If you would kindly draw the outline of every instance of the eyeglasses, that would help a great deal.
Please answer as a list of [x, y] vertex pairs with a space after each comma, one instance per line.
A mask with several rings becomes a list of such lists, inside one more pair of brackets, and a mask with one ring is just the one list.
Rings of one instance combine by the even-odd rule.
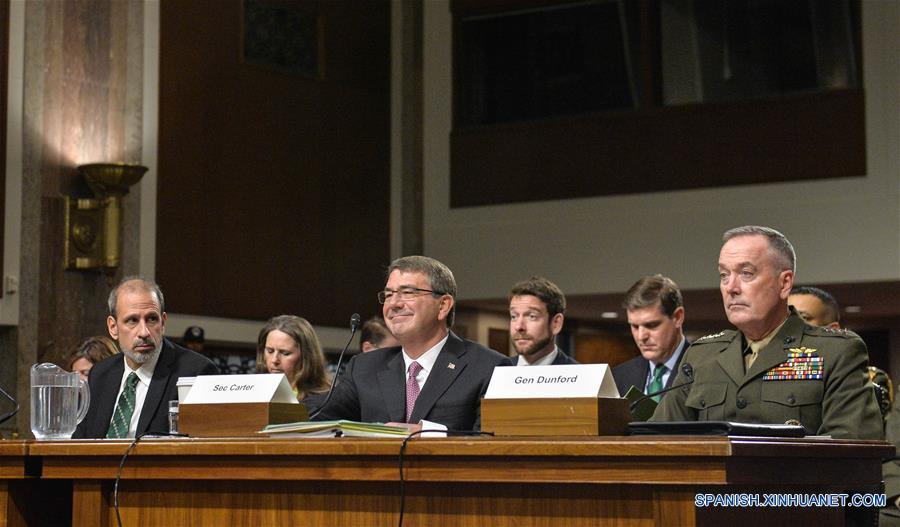
[[402, 301], [410, 301], [419, 296], [426, 294], [430, 294], [439, 296], [446, 294], [441, 292], [425, 289], [410, 287], [402, 287], [397, 290], [386, 289], [378, 292], [377, 297], [380, 304], [388, 303], [398, 297]]

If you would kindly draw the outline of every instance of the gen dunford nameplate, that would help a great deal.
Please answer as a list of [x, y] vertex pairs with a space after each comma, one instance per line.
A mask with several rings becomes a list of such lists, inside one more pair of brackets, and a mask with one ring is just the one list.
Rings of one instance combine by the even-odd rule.
[[491, 399], [536, 398], [588, 397], [603, 397], [618, 398], [619, 395], [608, 364], [580, 364], [574, 365], [530, 366], [522, 367], [511, 366], [495, 367], [485, 398]]

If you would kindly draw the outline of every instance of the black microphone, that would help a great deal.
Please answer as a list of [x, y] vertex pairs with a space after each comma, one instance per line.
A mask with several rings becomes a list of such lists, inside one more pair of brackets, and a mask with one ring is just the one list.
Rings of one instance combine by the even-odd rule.
[[349, 340], [342, 350], [339, 356], [330, 388], [323, 403], [313, 412], [308, 415], [308, 420], [311, 420], [317, 416], [327, 405], [331, 398], [340, 369], [343, 357], [350, 345], [356, 332], [359, 327], [361, 320], [359, 313], [354, 313], [350, 319], [351, 334]]
[[14, 409], [7, 413], [0, 416], [0, 424], [5, 422], [17, 414], [20, 408], [20, 407], [16, 399], [7, 392], [0, 386], [0, 393], [13, 403]]
[[681, 367], [682, 373], [689, 379], [686, 382], [663, 389], [653, 393], [647, 394], [637, 399], [630, 404], [629, 411], [633, 411], [637, 406], [638, 404], [647, 399], [691, 384], [694, 382], [693, 371], [691, 364], [685, 362]]

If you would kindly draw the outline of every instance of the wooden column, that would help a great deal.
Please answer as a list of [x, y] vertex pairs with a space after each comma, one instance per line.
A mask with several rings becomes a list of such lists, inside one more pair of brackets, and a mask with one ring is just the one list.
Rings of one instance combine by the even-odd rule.
[[[92, 195], [74, 169], [79, 164], [103, 161], [141, 162], [142, 83], [142, 65], [143, 4], [140, 0], [52, 1], [37, 0], [25, 5], [25, 36], [23, 149], [20, 301], [20, 319], [14, 348], [18, 365], [17, 394], [23, 410], [18, 414], [18, 431], [24, 436], [28, 435], [29, 369], [33, 363], [47, 361], [62, 364], [67, 354], [85, 337], [105, 333], [106, 299], [109, 289], [107, 278], [101, 274], [65, 271], [62, 264], [63, 228], [62, 194]], [[123, 200], [124, 223], [134, 223], [138, 216], [139, 186]], [[137, 239], [123, 239], [123, 265], [136, 265]], [[128, 268], [121, 271], [132, 274], [138, 269]]]

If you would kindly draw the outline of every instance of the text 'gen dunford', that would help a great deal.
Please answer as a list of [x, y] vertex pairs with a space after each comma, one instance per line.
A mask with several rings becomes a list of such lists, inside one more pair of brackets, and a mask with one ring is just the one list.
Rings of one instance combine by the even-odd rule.
[[561, 375], [560, 376], [550, 377], [538, 376], [537, 378], [529, 377], [516, 377], [514, 381], [517, 384], [556, 384], [577, 383], [577, 376], [566, 377]]

